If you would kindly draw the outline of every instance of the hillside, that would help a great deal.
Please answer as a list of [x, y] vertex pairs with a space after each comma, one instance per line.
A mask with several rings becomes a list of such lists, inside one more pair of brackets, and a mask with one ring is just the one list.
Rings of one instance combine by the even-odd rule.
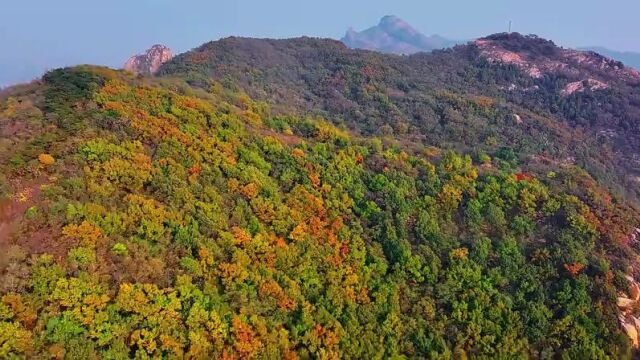
[[[588, 111], [627, 111], [602, 105], [606, 98], [628, 107], [628, 124], [634, 124], [634, 73], [591, 53], [571, 55], [542, 39], [499, 34], [456, 49], [406, 57], [351, 50], [340, 42], [320, 39], [263, 40], [231, 38], [203, 45], [164, 64], [156, 77], [89, 66], [51, 70], [41, 81], [0, 91], [0, 358], [221, 358], [225, 359], [516, 358], [625, 359], [636, 351], [640, 267], [637, 261], [640, 217], [633, 189], [615, 174], [628, 170], [622, 161], [610, 162], [633, 143], [592, 137], [605, 124], [618, 132], [623, 126], [599, 115], [591, 122]], [[561, 90], [587, 76], [594, 79], [566, 96]], [[581, 107], [600, 101], [597, 109]], [[534, 65], [540, 76], [529, 76]]]
[[241, 89], [283, 111], [318, 114], [361, 134], [391, 135], [405, 142], [426, 143], [478, 155], [482, 153], [495, 154], [503, 147], [510, 147], [524, 164], [536, 165], [539, 161], [578, 164], [617, 193], [633, 199], [638, 199], [640, 167], [639, 138], [640, 99], [638, 72], [594, 53], [562, 49], [545, 40], [516, 34], [501, 34], [449, 50], [403, 57], [349, 49], [337, 41], [306, 38], [279, 40], [231, 38], [209, 43], [175, 58], [160, 69], [160, 75], [184, 77], [190, 84], [207, 88], [212, 80]]
[[378, 25], [359, 32], [349, 29], [341, 40], [346, 45], [351, 48], [357, 49], [372, 50], [395, 54], [413, 54], [419, 52], [429, 52], [433, 50], [446, 48], [454, 45], [458, 42], [436, 35], [426, 36], [418, 31], [409, 24], [398, 17], [389, 15], [382, 18]]
[[614, 50], [599, 46], [593, 46], [591, 47], [585, 47], [580, 49], [588, 51], [594, 51], [601, 54], [617, 60], [625, 64], [626, 65], [640, 70], [640, 53], [636, 52], [626, 51], [620, 51]]

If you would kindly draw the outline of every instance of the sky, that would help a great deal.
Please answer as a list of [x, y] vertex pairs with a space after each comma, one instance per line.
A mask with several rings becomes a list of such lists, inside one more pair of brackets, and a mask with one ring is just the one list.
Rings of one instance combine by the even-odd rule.
[[612, 2], [597, 0], [481, 0], [329, 0], [315, 1], [293, 0], [8, 0], [0, 0], [0, 86], [31, 80], [51, 68], [86, 63], [120, 67], [131, 55], [142, 52], [153, 44], [160, 43], [168, 46], [176, 53], [184, 52], [205, 42], [232, 35], [281, 38], [305, 35], [320, 37], [341, 38], [349, 26], [359, 30], [374, 26], [383, 15], [396, 15], [427, 35], [436, 33], [452, 39], [470, 39], [507, 30], [509, 20], [513, 20], [513, 30], [526, 34], [534, 33], [568, 47], [600, 45], [613, 49], [640, 52], [640, 0], [619, 0]]

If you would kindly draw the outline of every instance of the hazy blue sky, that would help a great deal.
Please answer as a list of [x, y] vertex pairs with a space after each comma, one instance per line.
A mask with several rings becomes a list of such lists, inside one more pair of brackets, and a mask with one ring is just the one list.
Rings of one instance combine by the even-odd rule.
[[565, 46], [601, 45], [619, 50], [640, 51], [640, 0], [601, 1], [597, 0], [463, 0], [430, 1], [424, 0], [333, 0], [313, 1], [291, 0], [180, 0], [0, 0], [0, 85], [12, 82], [29, 80], [48, 68], [81, 63], [101, 64], [118, 67], [132, 54], [140, 52], [154, 43], [164, 43], [176, 52], [186, 51], [204, 42], [232, 35], [263, 37], [290, 37], [305, 35], [340, 38], [350, 25], [358, 30], [374, 25], [383, 15], [394, 14], [404, 19], [426, 34], [437, 33], [453, 39], [469, 39], [496, 32], [506, 31], [509, 18], [514, 21], [514, 31], [538, 34]]

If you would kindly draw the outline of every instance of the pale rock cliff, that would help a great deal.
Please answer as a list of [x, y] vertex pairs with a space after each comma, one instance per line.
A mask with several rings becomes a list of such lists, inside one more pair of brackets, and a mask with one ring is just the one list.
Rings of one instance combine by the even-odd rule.
[[158, 71], [158, 70], [162, 64], [170, 60], [173, 56], [171, 50], [166, 46], [157, 44], [148, 49], [144, 54], [136, 55], [133, 56], [125, 63], [123, 68], [136, 74], [153, 74]]

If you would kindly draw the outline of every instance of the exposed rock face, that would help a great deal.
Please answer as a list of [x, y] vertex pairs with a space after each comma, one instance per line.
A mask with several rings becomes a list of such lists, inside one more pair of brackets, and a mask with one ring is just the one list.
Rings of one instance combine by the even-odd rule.
[[622, 322], [622, 325], [625, 330], [625, 331], [631, 340], [634, 347], [638, 348], [638, 331], [636, 326], [635, 323], [637, 319], [634, 318], [634, 322], [632, 323]]
[[152, 74], [156, 73], [162, 64], [170, 60], [173, 56], [171, 50], [165, 46], [157, 44], [153, 46], [143, 54], [132, 56], [124, 65], [124, 69], [137, 74]]
[[609, 80], [638, 83], [640, 79], [640, 72], [617, 61], [606, 57], [592, 51], [582, 51], [558, 47], [552, 42], [532, 35], [524, 36], [516, 33], [510, 34], [503, 33], [476, 40], [472, 43], [486, 60], [492, 63], [498, 63], [514, 65], [533, 78], [540, 78], [547, 74], [560, 74], [574, 80], [563, 91], [563, 95], [568, 95], [589, 88], [594, 91], [608, 88]]
[[393, 16], [386, 16], [381, 19], [379, 24], [361, 32], [349, 29], [346, 34], [341, 40], [346, 45], [351, 48], [379, 51], [388, 53], [403, 54], [411, 54], [419, 52], [429, 52], [436, 49], [440, 49], [456, 45], [456, 41], [449, 40], [437, 35], [425, 36], [400, 18]]
[[622, 51], [617, 51], [602, 47], [587, 47], [585, 48], [580, 48], [579, 50], [589, 51], [593, 51], [606, 56], [617, 60], [622, 62], [626, 65], [640, 70], [640, 53], [636, 52]]
[[583, 81], [578, 81], [567, 84], [564, 89], [560, 93], [564, 96], [568, 96], [576, 92], [582, 92], [587, 88], [593, 91], [603, 90], [609, 88], [609, 85], [601, 81], [589, 78]]
[[640, 347], [640, 318], [638, 314], [638, 309], [640, 306], [640, 284], [631, 276], [627, 276], [627, 280], [629, 281], [629, 285], [628, 294], [620, 294], [617, 300], [617, 304], [620, 311], [620, 316], [619, 318], [620, 324], [630, 338], [633, 345], [636, 349]]
[[512, 114], [513, 118], [517, 125], [518, 124], [521, 124], [525, 121], [523, 121], [521, 116], [517, 114]]
[[521, 69], [531, 76], [531, 77], [538, 78], [542, 76], [540, 69], [536, 65], [531, 62], [528, 62], [522, 54], [512, 51], [510, 51], [504, 48], [496, 41], [488, 39], [479, 39], [474, 41], [474, 45], [476, 45], [480, 51], [481, 55], [485, 57], [490, 63], [500, 63], [514, 65]]

